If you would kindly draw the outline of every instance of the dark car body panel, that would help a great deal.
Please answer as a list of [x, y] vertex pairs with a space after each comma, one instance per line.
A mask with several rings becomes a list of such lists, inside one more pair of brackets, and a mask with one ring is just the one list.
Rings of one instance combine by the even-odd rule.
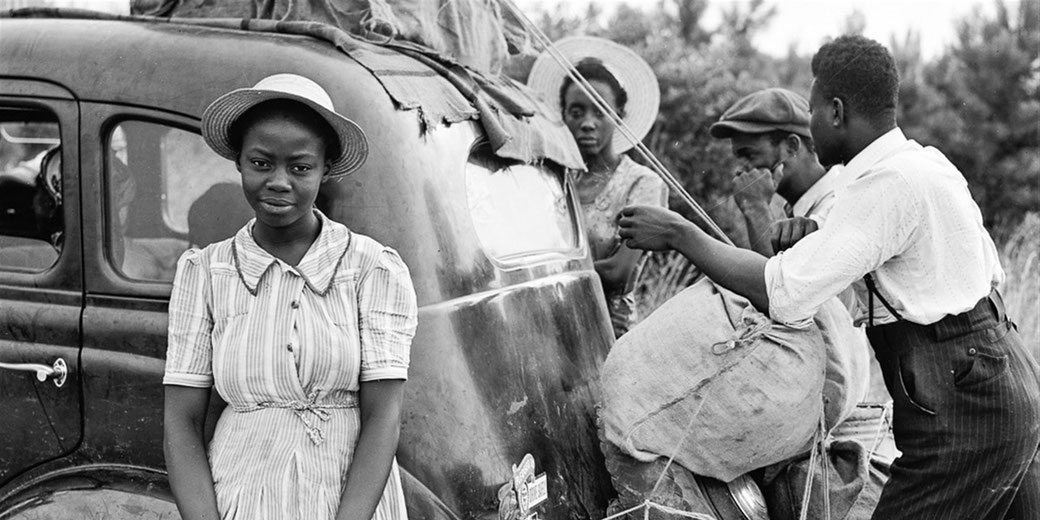
[[[595, 416], [599, 367], [613, 340], [602, 292], [580, 230], [575, 249], [503, 260], [490, 257], [475, 234], [466, 198], [466, 163], [483, 133], [478, 123], [468, 122], [422, 130], [415, 112], [397, 110], [380, 84], [366, 69], [325, 42], [308, 37], [225, 30], [159, 22], [0, 18], [0, 104], [27, 95], [65, 105], [78, 131], [63, 130], [65, 198], [80, 201], [65, 204], [67, 240], [58, 264], [51, 271], [31, 276], [0, 271], [0, 360], [48, 363], [61, 354], [72, 366], [68, 387], [36, 382], [30, 374], [0, 372], [0, 397], [3, 407], [48, 405], [46, 418], [63, 420], [57, 441], [29, 449], [31, 459], [0, 477], [0, 510], [16, 501], [21, 504], [46, 482], [100, 466], [139, 469], [105, 473], [110, 481], [147, 472], [158, 476], [149, 485], [163, 501], [162, 381], [169, 283], [131, 280], [114, 269], [106, 243], [104, 168], [107, 130], [124, 119], [153, 121], [197, 133], [202, 110], [218, 95], [278, 72], [302, 73], [326, 87], [340, 111], [354, 119], [368, 134], [372, 154], [360, 172], [325, 185], [319, 205], [330, 217], [399, 251], [411, 271], [420, 304], [420, 324], [413, 346], [399, 454], [408, 493], [410, 514], [417, 518], [483, 517], [496, 515], [498, 487], [511, 479], [511, 467], [529, 452], [548, 477], [550, 499], [538, 510], [546, 518], [600, 518], [612, 491], [597, 444]], [[0, 472], [19, 447], [0, 438]], [[16, 409], [10, 427], [26, 429], [33, 414]], [[32, 85], [14, 80], [36, 78]]]

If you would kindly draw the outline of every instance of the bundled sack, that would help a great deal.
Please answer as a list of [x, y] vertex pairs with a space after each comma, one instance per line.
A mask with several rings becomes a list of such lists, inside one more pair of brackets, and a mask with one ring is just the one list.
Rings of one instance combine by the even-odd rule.
[[814, 323], [820, 330], [824, 343], [827, 360], [823, 394], [825, 401], [825, 424], [829, 431], [855, 413], [857, 406], [868, 394], [870, 382], [870, 348], [863, 330], [854, 326], [852, 318], [847, 309], [838, 298], [831, 298], [823, 304], [814, 316]]
[[796, 330], [776, 323], [752, 307], [747, 300], [704, 279], [673, 297], [616, 342], [601, 372], [603, 436], [634, 459], [648, 462], [675, 453], [675, 461], [694, 472], [728, 482], [749, 471], [782, 461], [809, 450], [823, 412], [823, 392], [826, 357], [823, 339], [816, 325]]
[[695, 518], [716, 518], [715, 508], [709, 495], [711, 490], [716, 495], [730, 493], [728, 485], [714, 479], [696, 475], [676, 463], [668, 464], [666, 459], [658, 459], [651, 462], [643, 462], [630, 457], [609, 442], [601, 442], [601, 448], [607, 469], [611, 476], [611, 482], [618, 495], [609, 505], [606, 513], [609, 517], [648, 502], [685, 513], [681, 514], [661, 508], [651, 507], [649, 513], [639, 508], [623, 517], [627, 520], [690, 520], [689, 514], [700, 515]]
[[867, 448], [858, 441], [837, 441], [830, 444], [825, 455], [819, 458], [814, 468], [808, 455], [767, 469], [763, 478], [766, 482], [763, 490], [767, 499], [769, 517], [774, 519], [801, 518], [803, 497], [807, 480], [812, 472], [812, 480], [805, 518], [815, 519], [870, 520], [884, 487], [889, 478], [888, 465], [873, 461]]

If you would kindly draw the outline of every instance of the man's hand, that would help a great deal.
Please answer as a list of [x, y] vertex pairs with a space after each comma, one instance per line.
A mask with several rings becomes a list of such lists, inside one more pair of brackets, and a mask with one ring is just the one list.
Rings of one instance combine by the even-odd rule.
[[627, 206], [618, 214], [619, 232], [621, 238], [629, 248], [656, 251], [674, 249], [677, 238], [681, 235], [684, 228], [693, 225], [679, 214], [664, 208], [655, 206]]
[[789, 248], [809, 234], [819, 229], [819, 224], [814, 220], [804, 217], [796, 217], [776, 222], [773, 226], [772, 231], [771, 241], [774, 251], [779, 252]]
[[741, 210], [754, 206], [769, 206], [776, 189], [777, 182], [782, 174], [782, 163], [773, 171], [763, 168], [751, 169], [737, 172], [733, 180], [734, 190], [734, 200]]

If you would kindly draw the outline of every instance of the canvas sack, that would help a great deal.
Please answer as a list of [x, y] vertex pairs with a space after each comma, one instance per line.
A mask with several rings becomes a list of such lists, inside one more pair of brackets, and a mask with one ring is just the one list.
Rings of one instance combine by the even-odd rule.
[[775, 463], [808, 451], [823, 413], [823, 392], [826, 357], [823, 338], [816, 324], [799, 330], [779, 325], [752, 307], [747, 300], [704, 279], [673, 297], [617, 341], [606, 360], [601, 375], [603, 398], [601, 412], [604, 439], [639, 461], [650, 461], [675, 454], [675, 461], [694, 472], [728, 482], [749, 471]]

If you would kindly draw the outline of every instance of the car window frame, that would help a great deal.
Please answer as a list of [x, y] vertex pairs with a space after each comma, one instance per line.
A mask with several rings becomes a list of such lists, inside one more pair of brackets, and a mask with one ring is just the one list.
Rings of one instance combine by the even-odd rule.
[[46, 96], [17, 95], [20, 90], [32, 91], [32, 87], [17, 88], [20, 83], [36, 83], [53, 87], [44, 83], [27, 80], [14, 80], [4, 79], [5, 84], [0, 93], [0, 101], [4, 106], [45, 109], [58, 117], [61, 145], [63, 206], [64, 242], [55, 262], [47, 268], [36, 271], [0, 266], [0, 286], [11, 286], [32, 289], [53, 289], [63, 292], [74, 292], [77, 296], [83, 293], [81, 262], [81, 233], [78, 226], [80, 209], [78, 194], [80, 186], [74, 167], [66, 166], [76, 164], [79, 152], [79, 120], [76, 100], [71, 94], [57, 88], [45, 89]]
[[139, 121], [178, 129], [201, 135], [199, 118], [161, 109], [113, 103], [81, 101], [82, 155], [81, 174], [84, 180], [83, 200], [85, 209], [83, 220], [85, 291], [89, 294], [168, 300], [172, 290], [172, 281], [146, 280], [127, 277], [116, 268], [109, 246], [110, 240], [108, 233], [108, 207], [106, 179], [107, 155], [110, 144], [110, 134], [116, 126], [127, 121]]

